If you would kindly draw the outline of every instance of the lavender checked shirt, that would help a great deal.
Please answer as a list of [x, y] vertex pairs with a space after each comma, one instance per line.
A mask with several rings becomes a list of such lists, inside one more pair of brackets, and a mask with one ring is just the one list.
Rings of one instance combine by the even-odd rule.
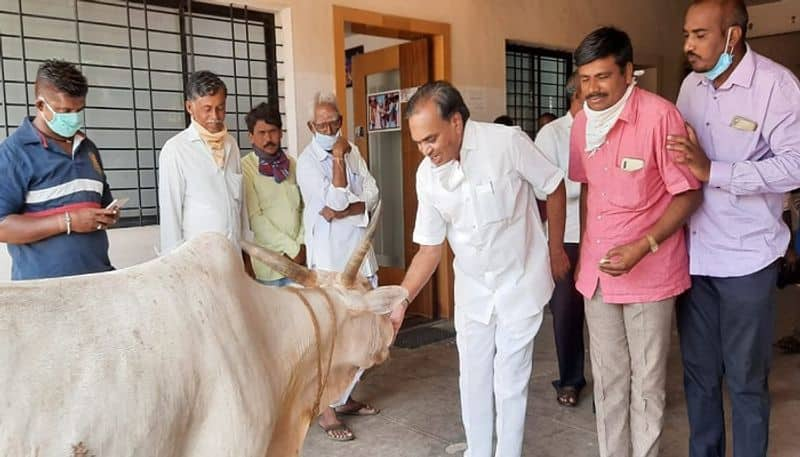
[[684, 118], [696, 131], [700, 144], [711, 161], [710, 180], [704, 186], [704, 202], [689, 222], [688, 240], [691, 274], [716, 277], [740, 277], [759, 271], [784, 255], [791, 235], [781, 218], [785, 193], [800, 187], [800, 82], [788, 69], [756, 53], [748, 45], [746, 54], [725, 83], [718, 90], [700, 74], [690, 73], [682, 84], [677, 105]]

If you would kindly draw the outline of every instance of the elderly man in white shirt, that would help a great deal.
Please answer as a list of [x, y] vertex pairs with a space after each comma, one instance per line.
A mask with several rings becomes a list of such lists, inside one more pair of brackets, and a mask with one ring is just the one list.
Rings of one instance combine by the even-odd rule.
[[[317, 93], [315, 97], [308, 127], [315, 136], [299, 157], [297, 165], [297, 180], [304, 202], [303, 219], [308, 266], [313, 269], [343, 272], [348, 260], [363, 238], [369, 221], [369, 213], [377, 206], [379, 194], [376, 183], [357, 147], [340, 134], [342, 119], [334, 95]], [[355, 415], [377, 415], [378, 410], [369, 405], [353, 400], [350, 396], [363, 372], [359, 371], [354, 380], [338, 402], [322, 412], [319, 424], [331, 439], [345, 441], [354, 439], [353, 432], [337, 418], [336, 413]], [[361, 267], [361, 273], [377, 287], [377, 260], [371, 247]]]
[[[455, 253], [455, 323], [460, 364], [461, 406], [469, 457], [488, 457], [492, 455], [493, 428], [497, 434], [496, 456], [520, 457], [522, 450], [528, 384], [532, 367], [533, 340], [542, 322], [542, 310], [549, 300], [554, 287], [553, 277], [561, 278], [570, 266], [562, 244], [565, 216], [564, 172], [550, 163], [521, 129], [469, 120], [469, 112], [459, 92], [447, 82], [439, 81], [421, 86], [406, 106], [411, 137], [425, 157], [418, 169], [416, 178], [418, 207], [413, 238], [420, 246], [402, 283], [408, 292], [408, 300], [413, 300], [438, 266], [446, 238]], [[552, 237], [548, 245], [534, 199], [534, 186], [547, 194], [548, 227]], [[394, 309], [390, 317], [396, 329], [401, 324], [408, 301]]]
[[[242, 239], [250, 239], [248, 216], [243, 203], [243, 188], [239, 149], [235, 140], [228, 134], [225, 123], [225, 111], [227, 90], [223, 81], [210, 71], [198, 71], [191, 75], [187, 84], [186, 107], [192, 119], [189, 126], [166, 142], [159, 155], [159, 192], [161, 253], [165, 254], [201, 233], [210, 231], [222, 233], [235, 243]], [[249, 260], [245, 256], [245, 264], [248, 271], [252, 271]]]
[[[550, 304], [553, 320], [553, 326], [559, 369], [559, 378], [552, 383], [557, 392], [556, 398], [559, 404], [569, 407], [576, 406], [582, 389], [585, 387], [584, 364], [585, 354], [583, 334], [584, 322], [584, 299], [574, 286], [574, 269], [578, 259], [580, 236], [580, 206], [581, 184], [565, 178], [567, 199], [565, 232], [563, 242], [572, 267], [566, 276], [557, 282]], [[535, 144], [550, 161], [567, 174], [570, 158], [570, 134], [574, 116], [582, 109], [583, 98], [580, 93], [579, 81], [575, 72], [569, 79], [566, 86], [566, 93], [570, 101], [570, 107], [567, 114], [543, 126], [536, 135]]]

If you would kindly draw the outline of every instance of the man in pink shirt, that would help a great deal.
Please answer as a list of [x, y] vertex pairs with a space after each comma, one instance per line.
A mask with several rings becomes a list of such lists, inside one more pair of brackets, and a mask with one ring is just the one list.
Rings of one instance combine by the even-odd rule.
[[581, 184], [581, 249], [575, 287], [585, 296], [585, 312], [590, 341], [600, 456], [648, 457], [657, 456], [663, 422], [666, 368], [675, 298], [690, 286], [688, 259], [683, 230], [684, 223], [701, 202], [700, 184], [686, 167], [676, 164], [666, 148], [667, 136], [685, 133], [684, 122], [675, 106], [660, 97], [635, 87], [633, 80], [633, 52], [630, 40], [625, 32], [607, 27], [594, 31], [584, 39], [574, 54], [583, 93], [586, 97], [584, 110], [576, 115], [571, 133], [569, 178]]

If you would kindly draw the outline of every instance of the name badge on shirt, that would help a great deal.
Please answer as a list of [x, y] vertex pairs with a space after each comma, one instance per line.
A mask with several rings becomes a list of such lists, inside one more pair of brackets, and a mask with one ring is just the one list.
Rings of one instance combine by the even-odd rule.
[[730, 126], [735, 129], [743, 131], [753, 132], [758, 128], [758, 123], [746, 118], [737, 115], [732, 118]]
[[622, 159], [621, 166], [622, 171], [631, 172], [643, 169], [645, 164], [644, 160], [636, 158], [626, 158], [628, 157]]

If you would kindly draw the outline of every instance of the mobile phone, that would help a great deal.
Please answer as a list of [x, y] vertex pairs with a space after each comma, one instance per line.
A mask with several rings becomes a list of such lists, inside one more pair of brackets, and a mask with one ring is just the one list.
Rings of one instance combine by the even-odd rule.
[[108, 205], [107, 205], [105, 209], [120, 208], [121, 208], [129, 201], [129, 197], [122, 197], [124, 198], [115, 199]]
[[599, 262], [600, 265], [603, 265], [611, 263], [611, 260], [607, 258], [603, 257], [605, 258], [601, 258]]

